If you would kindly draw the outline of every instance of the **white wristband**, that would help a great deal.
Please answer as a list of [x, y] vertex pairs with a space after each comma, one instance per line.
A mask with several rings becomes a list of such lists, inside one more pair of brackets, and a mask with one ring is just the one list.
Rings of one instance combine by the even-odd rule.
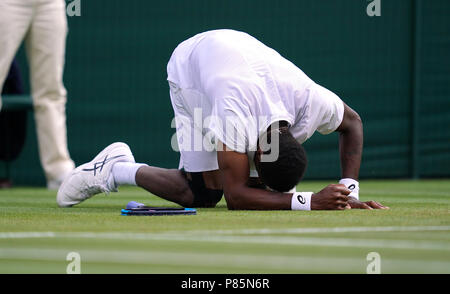
[[313, 192], [297, 192], [293, 194], [291, 201], [291, 210], [311, 210], [311, 198], [313, 194]]
[[351, 196], [356, 198], [359, 199], [359, 182], [353, 179], [349, 178], [344, 178], [339, 181], [339, 184], [344, 184], [348, 189], [352, 191], [348, 196]]

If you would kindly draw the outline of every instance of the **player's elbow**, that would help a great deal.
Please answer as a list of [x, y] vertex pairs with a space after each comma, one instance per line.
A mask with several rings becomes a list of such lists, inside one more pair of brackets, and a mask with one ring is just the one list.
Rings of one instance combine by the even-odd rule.
[[355, 124], [356, 125], [362, 129], [363, 127], [363, 123], [361, 118], [359, 114], [355, 111], [354, 112], [353, 120]]
[[357, 136], [362, 139], [364, 131], [363, 128], [363, 123], [361, 118], [358, 113], [355, 112], [354, 123], [355, 133], [358, 134]]
[[351, 108], [347, 107], [345, 111], [344, 117], [340, 127], [338, 130], [342, 133], [358, 133], [362, 134], [363, 130], [363, 123], [361, 118], [359, 114]]
[[363, 125], [362, 120], [360, 116], [357, 112], [352, 109], [349, 108], [348, 119], [349, 119], [351, 123], [349, 124], [355, 127], [362, 128]]

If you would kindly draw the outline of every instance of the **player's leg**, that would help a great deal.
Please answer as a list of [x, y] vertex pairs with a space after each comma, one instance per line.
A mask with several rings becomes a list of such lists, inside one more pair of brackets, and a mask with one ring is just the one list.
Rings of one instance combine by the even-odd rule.
[[[0, 94], [2, 89], [13, 59], [30, 25], [33, 13], [33, 9], [31, 5], [24, 4], [22, 0], [17, 0], [15, 1], [0, 1]], [[1, 108], [1, 98], [0, 96], [0, 110]]]
[[[176, 169], [167, 169], [149, 166], [143, 166], [137, 170], [135, 177], [135, 181], [137, 185], [145, 189], [153, 194], [169, 201], [174, 202], [184, 207], [213, 207], [221, 200], [223, 193], [219, 170], [211, 171], [191, 173]], [[113, 172], [122, 165], [118, 162], [113, 169]]]
[[181, 205], [187, 207], [191, 206], [193, 203], [194, 196], [189, 186], [185, 171], [174, 169], [168, 169], [145, 165], [132, 162], [116, 162], [111, 171], [115, 186], [117, 187], [121, 185], [133, 185], [141, 187], [153, 194], [167, 200]]
[[185, 174], [182, 170], [174, 169], [167, 169], [150, 166], [142, 166], [137, 172], [135, 178], [136, 184], [153, 194], [169, 201], [174, 202], [182, 206], [187, 207], [193, 206], [194, 195], [190, 188]]
[[66, 90], [63, 84], [63, 73], [65, 53], [65, 46], [67, 31], [67, 22], [65, 8], [65, 2], [61, 0], [46, 0], [40, 2], [37, 6], [29, 32], [26, 38], [26, 45], [30, 66], [32, 92], [40, 158], [47, 180], [48, 189], [56, 189], [64, 177], [74, 168], [74, 164], [70, 157], [67, 146], [66, 115], [65, 111], [66, 99]]

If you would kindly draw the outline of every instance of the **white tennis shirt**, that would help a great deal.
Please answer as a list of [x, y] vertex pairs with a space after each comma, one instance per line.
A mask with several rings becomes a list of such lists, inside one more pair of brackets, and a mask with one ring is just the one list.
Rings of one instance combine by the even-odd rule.
[[[243, 153], [255, 151], [259, 136], [263, 134], [272, 122], [284, 120], [291, 125], [290, 132], [302, 144], [317, 131], [323, 135], [335, 131], [342, 121], [344, 109], [343, 103], [337, 95], [313, 82], [304, 72], [277, 52], [246, 33], [225, 29], [204, 32], [196, 35], [178, 45], [174, 51], [167, 66], [168, 80], [171, 85], [171, 96], [176, 116], [182, 115], [194, 121], [194, 109], [200, 110], [203, 121], [201, 133], [205, 136], [209, 133], [233, 150]], [[217, 161], [201, 166], [186, 167], [192, 152], [180, 151], [187, 171], [211, 170], [217, 167]], [[176, 87], [178, 95], [174, 95], [172, 85]], [[197, 123], [192, 123], [192, 127], [198, 127]], [[199, 156], [194, 156], [198, 162]]]

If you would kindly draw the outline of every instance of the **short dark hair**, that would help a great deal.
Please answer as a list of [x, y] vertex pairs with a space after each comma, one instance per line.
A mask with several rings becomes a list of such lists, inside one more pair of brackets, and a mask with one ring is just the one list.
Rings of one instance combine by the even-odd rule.
[[[287, 192], [296, 186], [302, 178], [305, 172], [307, 164], [307, 158], [306, 153], [302, 145], [292, 136], [287, 127], [282, 127], [274, 131], [278, 130], [279, 140], [279, 146], [278, 158], [274, 161], [268, 161], [260, 160], [255, 163], [261, 181], [271, 189], [281, 192]], [[267, 150], [261, 154], [269, 154], [272, 150]], [[270, 143], [270, 135], [267, 141]]]

